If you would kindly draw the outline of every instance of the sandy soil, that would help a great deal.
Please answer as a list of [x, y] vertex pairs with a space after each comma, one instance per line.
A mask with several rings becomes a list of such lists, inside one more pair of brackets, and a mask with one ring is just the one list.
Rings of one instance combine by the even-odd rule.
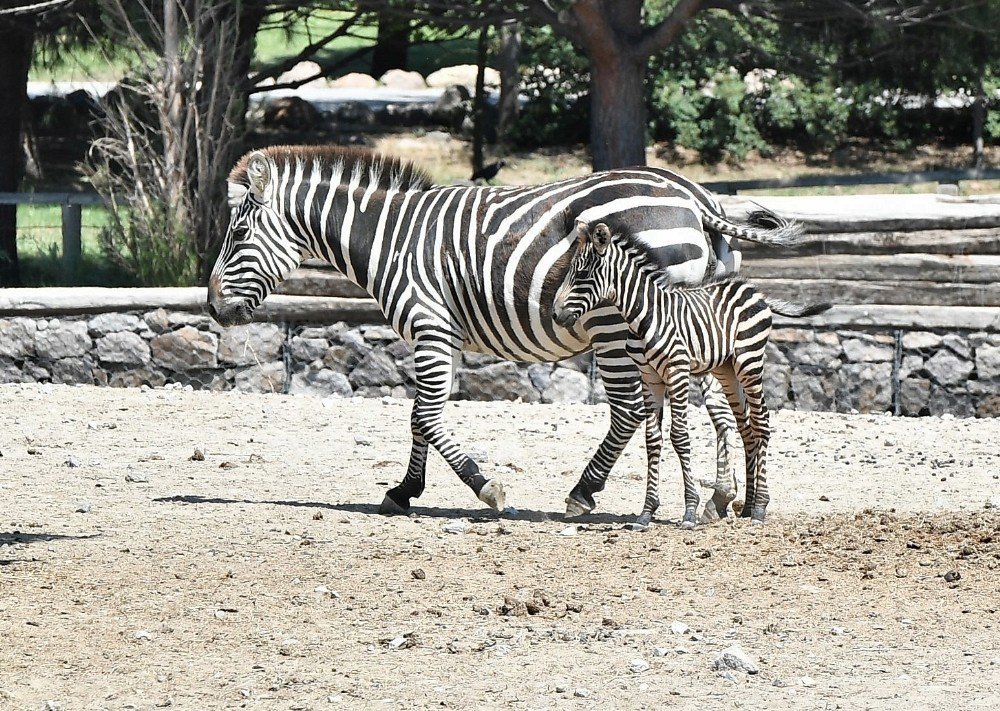
[[[643, 455], [637, 440], [617, 467], [595, 515], [573, 528], [561, 520], [563, 500], [606, 426], [602, 407], [456, 403], [447, 412], [454, 430], [490, 471], [500, 473], [519, 518], [499, 519], [480, 505], [435, 456], [427, 489], [412, 517], [380, 517], [376, 506], [401, 473], [409, 447], [407, 401], [321, 401], [310, 398], [14, 385], [0, 388], [0, 709], [179, 708], [626, 708], [727, 706], [806, 709], [995, 708], [1000, 691], [1000, 512], [984, 505], [1000, 493], [1000, 420], [911, 419], [779, 411], [771, 449], [769, 522], [760, 530], [736, 520], [682, 532], [674, 522], [682, 507], [677, 468], [665, 458], [663, 521], [645, 534], [620, 529], [642, 505]], [[713, 670], [718, 653], [736, 643], [760, 666], [757, 674]], [[697, 471], [710, 473], [712, 446], [698, 449]], [[468, 527], [462, 534], [443, 530], [457, 518]], [[707, 422], [698, 416], [696, 438], [707, 437]], [[207, 453], [203, 462], [188, 459], [198, 445]]]

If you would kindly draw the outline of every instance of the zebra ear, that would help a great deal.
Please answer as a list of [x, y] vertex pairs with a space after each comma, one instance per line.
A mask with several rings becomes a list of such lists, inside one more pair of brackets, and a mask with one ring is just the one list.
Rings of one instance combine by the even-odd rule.
[[600, 255], [604, 254], [611, 240], [611, 231], [605, 223], [598, 223], [590, 234], [590, 240], [594, 246], [597, 253]]
[[247, 166], [247, 174], [250, 184], [250, 191], [255, 200], [259, 202], [268, 202], [272, 193], [271, 184], [271, 166], [265, 155], [259, 151], [255, 151], [249, 158]]
[[228, 201], [230, 208], [236, 208], [244, 198], [248, 190], [247, 186], [239, 183], [227, 182], [228, 192]]

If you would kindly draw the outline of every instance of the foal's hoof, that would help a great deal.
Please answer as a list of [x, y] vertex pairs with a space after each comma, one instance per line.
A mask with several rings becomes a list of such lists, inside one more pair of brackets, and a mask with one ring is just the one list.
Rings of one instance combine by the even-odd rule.
[[628, 530], [639, 532], [643, 532], [648, 531], [651, 525], [652, 515], [647, 513], [643, 513], [638, 516], [634, 522], [626, 524], [624, 527]]
[[501, 481], [498, 479], [492, 479], [487, 481], [477, 495], [479, 500], [498, 511], [502, 511], [506, 508], [505, 495]]
[[389, 496], [389, 494], [386, 494], [379, 508], [379, 513], [383, 515], [404, 515], [408, 513], [408, 509], [400, 505]]

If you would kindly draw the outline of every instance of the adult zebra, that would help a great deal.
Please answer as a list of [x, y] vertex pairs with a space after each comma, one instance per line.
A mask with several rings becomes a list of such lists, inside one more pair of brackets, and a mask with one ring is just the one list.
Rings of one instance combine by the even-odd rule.
[[[567, 499], [567, 515], [579, 515], [595, 508], [593, 494], [603, 488], [610, 469], [646, 414], [637, 373], [628, 349], [631, 334], [615, 309], [594, 310], [569, 330], [554, 323], [552, 308], [555, 292], [569, 265], [574, 222], [602, 220], [614, 229], [635, 235], [649, 246], [671, 281], [697, 283], [713, 273], [739, 269], [739, 251], [731, 246], [733, 237], [783, 244], [795, 235], [787, 224], [769, 213], [742, 227], [725, 219], [717, 201], [707, 191], [667, 170], [646, 167], [605, 172], [533, 187], [432, 186], [424, 174], [406, 161], [338, 147], [278, 146], [246, 154], [229, 175], [230, 225], [209, 283], [209, 311], [223, 327], [250, 322], [255, 308], [306, 256], [326, 260], [373, 296], [394, 329], [415, 349], [416, 395], [411, 418], [413, 444], [403, 482], [388, 491], [380, 509], [387, 513], [406, 511], [424, 488], [428, 445], [433, 445], [481, 501], [502, 510], [504, 491], [498, 479], [488, 480], [443, 428], [442, 413], [451, 391], [456, 358], [464, 348], [518, 361], [551, 362], [594, 349], [611, 410], [610, 429]], [[711, 408], [727, 465], [720, 467], [715, 509], [724, 516], [735, 477], [729, 451], [734, 425], [720, 388], [708, 392], [719, 406]]]

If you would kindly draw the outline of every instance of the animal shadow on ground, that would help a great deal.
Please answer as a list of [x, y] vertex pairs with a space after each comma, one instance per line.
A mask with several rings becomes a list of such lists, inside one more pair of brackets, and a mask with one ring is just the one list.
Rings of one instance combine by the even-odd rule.
[[[84, 540], [98, 537], [102, 534], [72, 535], [45, 533], [27, 533], [17, 530], [8, 532], [0, 530], [0, 547], [48, 542], [63, 540]], [[33, 559], [12, 559], [0, 558], [0, 566], [21, 563], [39, 562]]]
[[[610, 513], [598, 513], [565, 520], [562, 512], [553, 512], [529, 509], [517, 509], [516, 513], [508, 509], [503, 512], [498, 512], [485, 508], [470, 509], [466, 508], [438, 508], [419, 506], [412, 506], [408, 515], [419, 517], [448, 519], [465, 518], [476, 520], [509, 520], [539, 523], [551, 521], [586, 524], [626, 524], [634, 522], [636, 516]], [[194, 495], [176, 495], [152, 499], [158, 503], [204, 504], [248, 504], [316, 508], [383, 517], [376, 504], [316, 502], [312, 501], [232, 499]]]

